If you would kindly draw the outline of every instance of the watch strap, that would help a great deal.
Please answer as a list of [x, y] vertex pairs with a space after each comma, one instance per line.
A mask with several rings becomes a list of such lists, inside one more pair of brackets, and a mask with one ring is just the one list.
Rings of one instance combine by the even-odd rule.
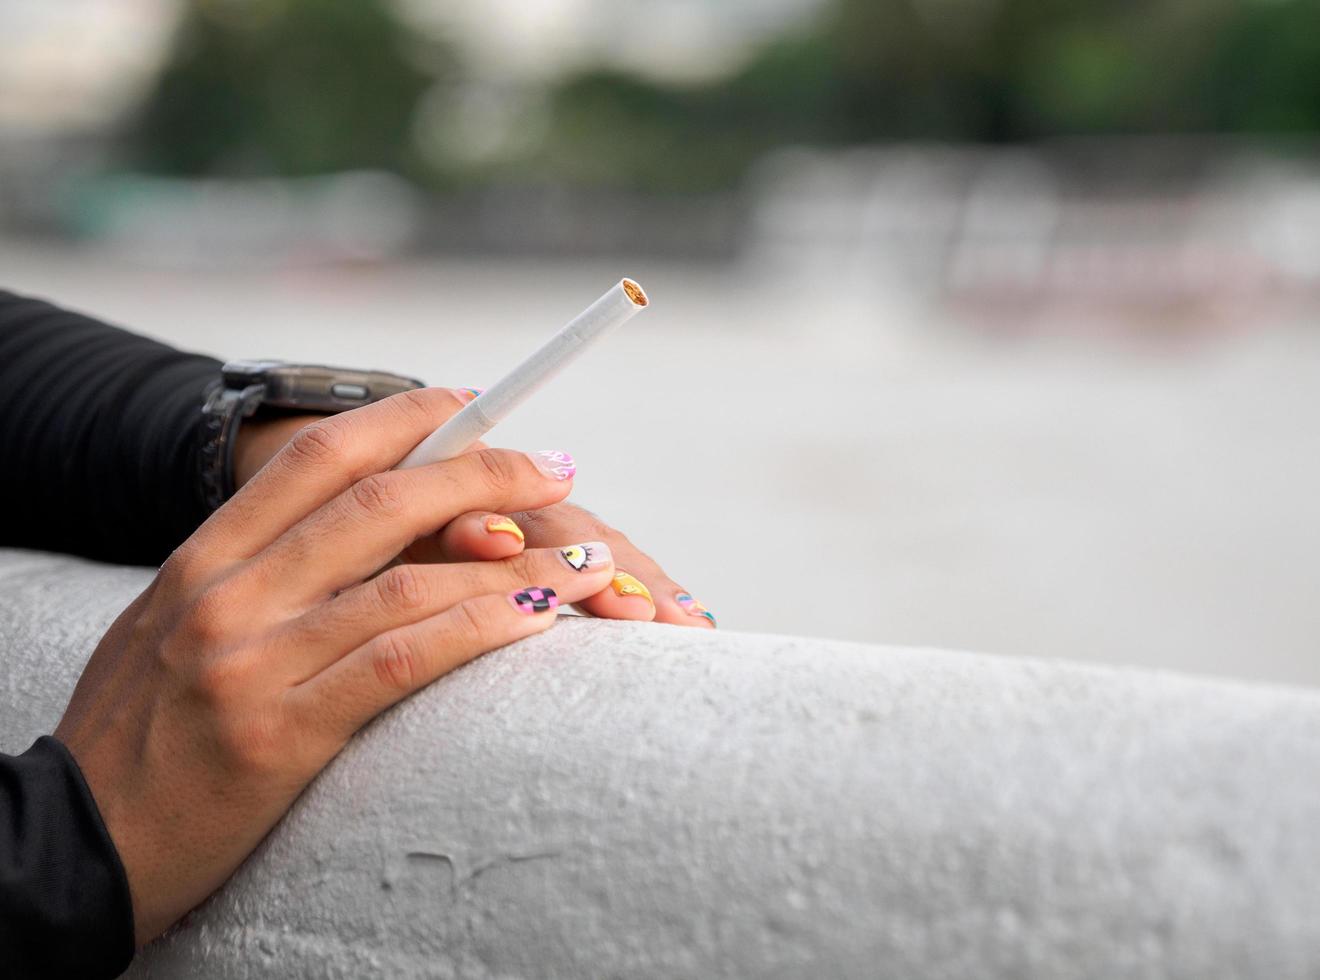
[[227, 387], [222, 381], [217, 380], [208, 389], [200, 420], [201, 434], [199, 457], [199, 477], [204, 503], [212, 513], [235, 493], [233, 454], [241, 421], [254, 413], [260, 405], [265, 391], [265, 384], [253, 384], [241, 389]]

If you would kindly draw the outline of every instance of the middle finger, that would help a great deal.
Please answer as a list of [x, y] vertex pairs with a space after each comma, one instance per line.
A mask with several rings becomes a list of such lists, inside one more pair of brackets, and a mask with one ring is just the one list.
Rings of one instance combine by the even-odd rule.
[[497, 510], [545, 506], [567, 496], [573, 472], [571, 457], [557, 452], [527, 454], [506, 450], [482, 450], [433, 465], [375, 474], [361, 480], [283, 534], [250, 562], [246, 573], [297, 610], [366, 579], [415, 540], [439, 528], [458, 515], [482, 506]]

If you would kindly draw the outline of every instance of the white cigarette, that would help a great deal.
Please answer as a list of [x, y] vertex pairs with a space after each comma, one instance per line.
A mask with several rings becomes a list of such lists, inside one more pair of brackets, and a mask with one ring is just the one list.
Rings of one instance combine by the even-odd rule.
[[398, 468], [414, 467], [450, 459], [465, 451], [611, 329], [621, 325], [650, 304], [646, 294], [636, 282], [625, 278], [547, 341], [520, 364], [438, 428], [403, 459]]

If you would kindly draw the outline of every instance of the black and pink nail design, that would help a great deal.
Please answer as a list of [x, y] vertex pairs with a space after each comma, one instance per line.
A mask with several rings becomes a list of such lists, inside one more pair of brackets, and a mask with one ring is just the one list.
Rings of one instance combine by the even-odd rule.
[[554, 590], [549, 588], [530, 587], [510, 596], [510, 602], [521, 612], [529, 615], [557, 608], [559, 604], [559, 600]]

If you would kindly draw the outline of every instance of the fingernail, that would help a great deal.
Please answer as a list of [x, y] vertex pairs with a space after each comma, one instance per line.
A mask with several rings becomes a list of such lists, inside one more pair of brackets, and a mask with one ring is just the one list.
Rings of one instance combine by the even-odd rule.
[[513, 535], [520, 543], [525, 541], [524, 533], [518, 525], [508, 517], [497, 515], [491, 515], [485, 519], [485, 530], [489, 533], [507, 533]]
[[466, 400], [471, 401], [475, 399], [485, 391], [481, 388], [461, 388], [456, 390], [460, 393], [459, 394], [466, 397]]
[[616, 594], [623, 597], [638, 596], [643, 598], [654, 607], [654, 602], [650, 592], [644, 584], [633, 576], [625, 572], [620, 571], [615, 574], [610, 586]]
[[559, 600], [554, 590], [549, 588], [530, 587], [510, 596], [510, 601], [518, 611], [530, 615], [554, 609], [559, 606]]
[[547, 450], [527, 454], [540, 471], [552, 479], [562, 481], [570, 479], [576, 474], [577, 470], [573, 457], [567, 453], [556, 450]]
[[560, 557], [574, 570], [580, 572], [601, 567], [608, 564], [613, 560], [609, 547], [602, 542], [589, 542], [581, 544], [570, 545], [560, 550]]
[[712, 626], [717, 626], [716, 618], [707, 608], [689, 593], [681, 591], [675, 595], [675, 601], [690, 615], [703, 617], [709, 621]]

